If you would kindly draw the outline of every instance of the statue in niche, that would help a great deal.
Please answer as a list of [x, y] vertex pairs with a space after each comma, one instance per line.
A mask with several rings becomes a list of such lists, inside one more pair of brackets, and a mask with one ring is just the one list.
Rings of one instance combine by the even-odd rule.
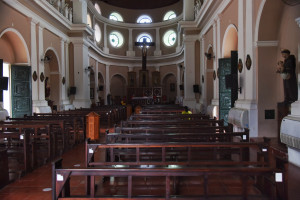
[[285, 49], [281, 51], [281, 54], [284, 59], [284, 61], [279, 61], [278, 64], [276, 72], [281, 74], [282, 79], [283, 77], [284, 91], [284, 103], [286, 104], [290, 104], [298, 100], [298, 91], [296, 73], [296, 59], [294, 55], [291, 55], [289, 50]]

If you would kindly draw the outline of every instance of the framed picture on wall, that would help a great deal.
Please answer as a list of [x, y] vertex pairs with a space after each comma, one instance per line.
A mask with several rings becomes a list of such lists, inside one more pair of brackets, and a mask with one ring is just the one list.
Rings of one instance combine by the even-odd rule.
[[90, 99], [94, 99], [94, 88], [90, 88]]

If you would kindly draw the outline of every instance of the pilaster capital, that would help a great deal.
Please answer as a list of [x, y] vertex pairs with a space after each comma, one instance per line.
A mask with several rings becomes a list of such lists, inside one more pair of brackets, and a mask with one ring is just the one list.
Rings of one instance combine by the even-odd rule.
[[32, 26], [36, 25], [40, 22], [39, 21], [33, 18], [29, 17], [28, 20], [29, 21], [30, 21]]
[[198, 35], [184, 35], [183, 39], [184, 43], [191, 42], [196, 42], [194, 41], [198, 40]]

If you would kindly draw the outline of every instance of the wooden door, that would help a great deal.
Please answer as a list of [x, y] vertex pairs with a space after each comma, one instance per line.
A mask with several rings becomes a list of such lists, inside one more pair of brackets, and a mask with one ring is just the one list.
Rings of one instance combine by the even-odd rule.
[[29, 66], [11, 66], [11, 89], [12, 111], [12, 117], [22, 117], [26, 114], [28, 115], [32, 115], [32, 97], [31, 76], [31, 67]]
[[226, 88], [226, 81], [225, 76], [231, 74], [236, 76], [237, 77], [237, 53], [236, 51], [232, 51], [231, 56], [231, 58], [227, 58], [219, 59], [219, 69], [218, 73], [219, 77], [219, 119], [224, 119], [224, 122], [226, 126], [228, 122], [228, 115], [229, 111], [234, 105], [235, 101], [236, 101], [238, 96], [237, 91], [237, 86], [238, 84], [237, 79], [238, 78], [234, 79], [235, 82], [233, 83], [234, 87], [232, 88]]

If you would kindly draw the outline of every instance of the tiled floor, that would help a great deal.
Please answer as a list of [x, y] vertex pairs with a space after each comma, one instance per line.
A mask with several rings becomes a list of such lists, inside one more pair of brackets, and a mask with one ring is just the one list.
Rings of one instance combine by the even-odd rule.
[[[31, 173], [26, 175], [19, 180], [11, 184], [0, 190], [0, 200], [51, 200], [51, 191], [43, 191], [44, 189], [51, 188], [51, 165], [50, 163], [35, 170]], [[152, 178], [141, 178], [133, 181], [134, 189], [133, 194], [147, 193], [149, 195], [164, 195], [164, 187], [161, 177], [156, 177]], [[211, 177], [210, 182], [209, 193], [218, 194], [226, 194], [241, 191], [241, 184], [239, 180], [231, 179], [229, 180], [218, 177]], [[97, 195], [114, 193], [115, 194], [126, 194], [127, 190], [126, 180], [122, 178], [111, 178], [103, 183], [101, 179], [97, 179], [96, 182], [101, 189], [97, 190]], [[84, 151], [85, 153], [84, 145], [78, 145], [72, 150], [63, 155], [63, 164], [64, 168], [75, 168], [84, 166]], [[300, 199], [300, 192], [299, 188], [300, 182], [300, 168], [293, 165], [289, 164], [288, 173], [289, 180], [288, 184], [289, 200], [296, 200]], [[203, 194], [203, 182], [194, 178], [190, 178], [186, 179], [184, 178], [180, 180], [181, 185], [179, 191], [182, 194], [192, 195], [195, 194]], [[84, 187], [85, 183], [83, 178], [79, 177], [74, 177], [71, 181], [71, 195], [80, 195], [84, 194]], [[219, 199], [226, 200], [239, 199], [241, 198], [225, 197], [211, 198], [209, 199]], [[260, 192], [251, 187], [249, 193], [254, 194], [258, 194]], [[188, 187], [186, 183], [191, 182], [197, 183], [192, 187]], [[254, 198], [257, 199], [268, 199], [266, 198]]]

